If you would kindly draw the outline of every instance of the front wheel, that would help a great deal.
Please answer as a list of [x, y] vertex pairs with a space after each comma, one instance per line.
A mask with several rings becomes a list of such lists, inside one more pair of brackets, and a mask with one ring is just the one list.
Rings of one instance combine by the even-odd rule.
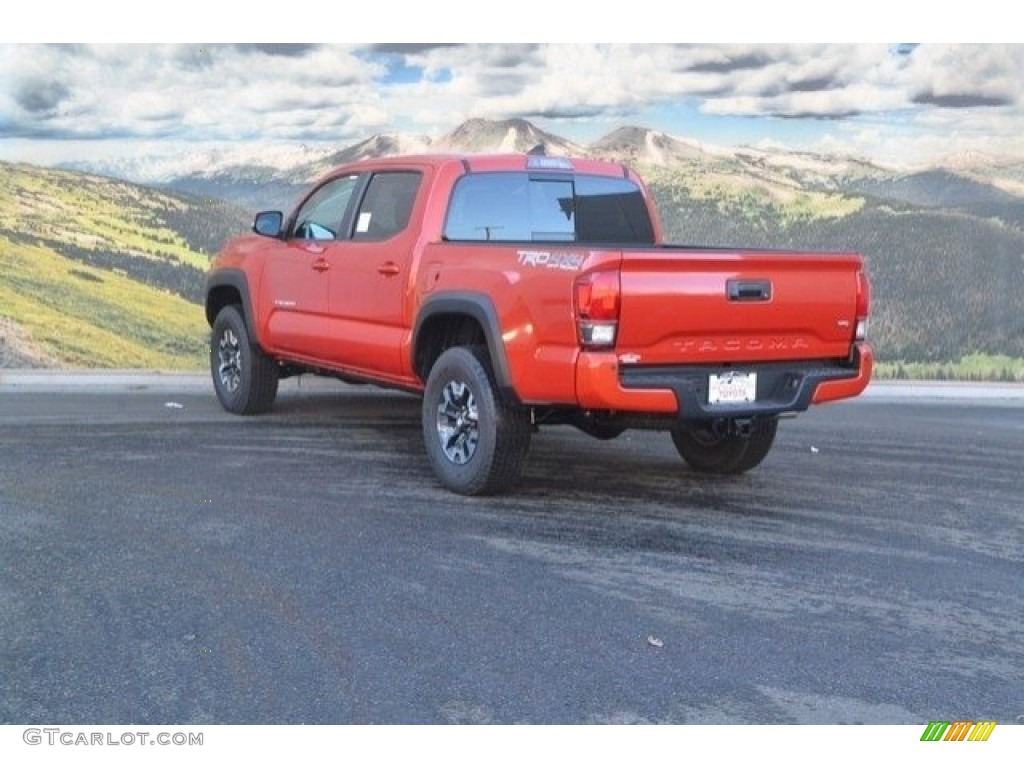
[[252, 340], [239, 308], [234, 305], [227, 305], [219, 311], [214, 322], [211, 336], [210, 353], [211, 373], [217, 397], [225, 410], [240, 414], [254, 414], [270, 410], [277, 395], [279, 372], [275, 361], [266, 357]]
[[496, 389], [486, 350], [476, 347], [455, 347], [445, 351], [434, 364], [427, 378], [422, 409], [422, 427], [427, 455], [434, 472], [445, 487], [462, 495], [484, 495], [500, 493], [511, 488], [520, 478], [530, 441], [531, 429], [527, 412], [502, 400]]
[[766, 457], [772, 446], [776, 435], [778, 421], [774, 418], [755, 418], [748, 434], [742, 434], [734, 429], [727, 429], [725, 425], [712, 422], [689, 422], [673, 428], [671, 432], [672, 439], [679, 454], [695, 471], [717, 474], [740, 474], [754, 468]]

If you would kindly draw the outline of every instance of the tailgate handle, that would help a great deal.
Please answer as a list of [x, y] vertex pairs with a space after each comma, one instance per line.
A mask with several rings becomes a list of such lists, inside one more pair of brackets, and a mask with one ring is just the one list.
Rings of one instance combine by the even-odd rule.
[[727, 296], [730, 301], [770, 301], [772, 292], [772, 285], [770, 280], [749, 280], [729, 279], [727, 283]]

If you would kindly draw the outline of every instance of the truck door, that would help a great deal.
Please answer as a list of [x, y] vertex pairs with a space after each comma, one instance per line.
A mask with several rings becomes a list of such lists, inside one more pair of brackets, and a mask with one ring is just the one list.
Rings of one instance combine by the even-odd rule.
[[354, 216], [351, 239], [333, 252], [329, 277], [329, 307], [336, 336], [335, 358], [342, 367], [394, 376], [402, 374], [401, 344], [407, 332], [408, 320], [405, 316], [405, 305], [411, 282], [412, 255], [419, 235], [418, 218], [413, 215], [422, 185], [423, 173], [412, 170], [388, 170], [374, 173], [369, 180]]
[[266, 330], [266, 339], [270, 348], [308, 359], [326, 362], [331, 359], [334, 345], [329, 324], [329, 275], [334, 251], [341, 247], [359, 179], [359, 175], [348, 175], [328, 180], [309, 195], [299, 208], [282, 243], [274, 248], [266, 260], [262, 282], [262, 302], [269, 312]]

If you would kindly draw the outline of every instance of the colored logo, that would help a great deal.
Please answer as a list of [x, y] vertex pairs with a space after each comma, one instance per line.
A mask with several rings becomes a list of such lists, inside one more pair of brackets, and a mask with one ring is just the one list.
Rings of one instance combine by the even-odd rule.
[[957, 721], [953, 722], [947, 721], [931, 721], [926, 728], [920, 740], [925, 741], [987, 741], [992, 732], [997, 724], [995, 721]]

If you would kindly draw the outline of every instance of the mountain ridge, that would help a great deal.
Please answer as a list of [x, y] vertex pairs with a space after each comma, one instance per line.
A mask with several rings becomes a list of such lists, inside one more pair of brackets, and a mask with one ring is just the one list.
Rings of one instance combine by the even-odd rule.
[[[541, 143], [552, 154], [594, 155], [598, 151], [607, 154], [610, 145], [627, 143], [628, 154], [646, 164], [655, 164], [656, 152], [645, 154], [646, 142], [684, 148], [694, 157], [745, 158], [778, 164], [790, 163], [797, 165], [810, 159], [821, 165], [848, 166], [848, 172], [859, 167], [895, 174], [908, 174], [930, 169], [942, 169], [957, 173], [991, 174], [1014, 165], [1024, 175], [1024, 155], [1016, 158], [990, 155], [974, 152], [951, 155], [937, 162], [920, 165], [889, 165], [854, 155], [813, 152], [776, 147], [730, 146], [711, 144], [653, 128], [628, 124], [620, 126], [590, 142], [582, 143], [564, 138], [521, 118], [502, 120], [469, 118], [445, 133], [435, 137], [414, 135], [397, 132], [376, 133], [343, 147], [298, 145], [215, 148], [174, 154], [173, 158], [156, 156], [105, 161], [84, 161], [59, 164], [65, 168], [141, 182], [163, 184], [175, 178], [206, 174], [223, 176], [235, 171], [249, 172], [257, 168], [280, 174], [297, 169], [320, 170], [334, 158], [339, 163], [366, 157], [416, 153], [439, 153], [526, 152]], [[632, 142], [622, 142], [627, 134], [633, 134]], [[309, 182], [317, 178], [311, 175], [298, 181]]]
[[[871, 197], [897, 204], [921, 203], [920, 194], [928, 194], [938, 174], [945, 174], [944, 194], [957, 198], [957, 204], [974, 210], [997, 199], [1010, 209], [1008, 219], [1024, 220], [1011, 209], [1024, 199], [1024, 164], [994, 164], [989, 156], [973, 156], [977, 165], [968, 168], [968, 158], [962, 158], [958, 170], [931, 166], [920, 168], [885, 166], [864, 158], [768, 148], [715, 146], [636, 125], [619, 126], [586, 146], [571, 143], [522, 119], [496, 121], [469, 119], [437, 138], [412, 137], [399, 133], [374, 134], [358, 143], [312, 157], [306, 153], [302, 162], [289, 167], [258, 164], [218, 166], [163, 181], [159, 186], [199, 197], [220, 197], [254, 212], [269, 209], [290, 210], [315, 180], [337, 165], [360, 159], [415, 153], [443, 153], [466, 154], [516, 151], [523, 152], [542, 146], [548, 154], [598, 157], [635, 167], [645, 179], [673, 176], [686, 179], [692, 196], [716, 196], [732, 199], [747, 196], [773, 198], [781, 206], [814, 198], [810, 206], [835, 209], [839, 197]], [[287, 155], [275, 155], [276, 162]]]

